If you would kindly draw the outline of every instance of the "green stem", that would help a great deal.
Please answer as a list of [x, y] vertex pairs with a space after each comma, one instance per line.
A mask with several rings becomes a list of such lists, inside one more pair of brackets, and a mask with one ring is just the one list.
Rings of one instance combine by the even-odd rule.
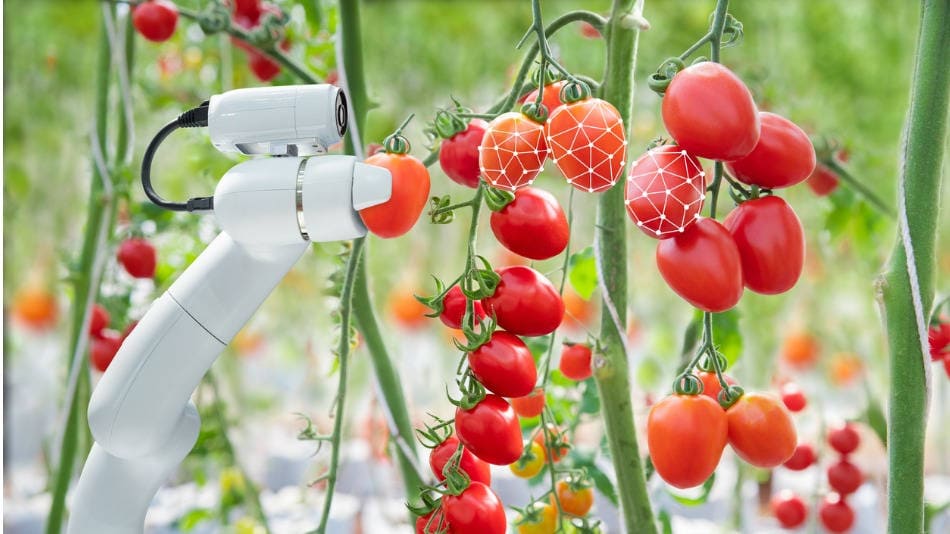
[[[596, 240], [604, 303], [602, 315], [601, 339], [604, 343], [603, 361], [598, 364], [595, 376], [601, 399], [607, 439], [615, 471], [622, 523], [626, 532], [652, 534], [657, 531], [649, 499], [634, 423], [628, 361], [624, 346], [627, 299], [626, 215], [625, 211], [623, 181], [616, 186], [601, 194], [597, 214]], [[633, 12], [636, 0], [614, 0], [611, 15], [605, 30], [607, 45], [607, 65], [601, 92], [603, 98], [615, 106], [623, 119], [629, 140], [633, 104], [634, 74], [639, 31], [624, 20]]]
[[890, 356], [889, 428], [888, 533], [921, 533], [924, 528], [923, 478], [924, 448], [929, 397], [929, 356], [927, 348], [927, 317], [934, 298], [935, 253], [940, 184], [947, 129], [950, 47], [950, 0], [923, 0], [915, 69], [912, 80], [910, 106], [903, 136], [899, 188], [898, 238], [886, 273], [878, 286], [882, 297]]

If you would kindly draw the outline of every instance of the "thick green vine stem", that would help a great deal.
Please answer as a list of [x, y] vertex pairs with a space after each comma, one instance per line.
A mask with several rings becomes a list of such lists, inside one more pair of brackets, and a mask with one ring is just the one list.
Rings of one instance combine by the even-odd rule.
[[888, 496], [888, 533], [917, 533], [924, 532], [923, 472], [924, 446], [930, 390], [929, 385], [930, 365], [927, 344], [927, 319], [934, 297], [935, 250], [941, 174], [947, 135], [948, 95], [950, 80], [950, 0], [922, 0], [915, 70], [911, 84], [910, 106], [904, 131], [898, 191], [898, 238], [885, 275], [879, 283], [885, 318], [890, 356], [890, 378], [888, 444], [889, 463]]

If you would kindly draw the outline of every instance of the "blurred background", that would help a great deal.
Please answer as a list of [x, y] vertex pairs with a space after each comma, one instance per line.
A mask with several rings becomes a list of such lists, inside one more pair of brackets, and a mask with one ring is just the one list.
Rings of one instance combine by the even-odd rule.
[[[4, 508], [4, 527], [11, 532], [39, 532], [48, 511], [50, 476], [64, 421], [62, 410], [69, 355], [70, 280], [83, 236], [93, 165], [100, 4], [91, 0], [36, 0], [4, 3]], [[339, 245], [314, 246], [214, 366], [218, 394], [202, 408], [226, 405], [225, 430], [205, 416], [205, 434], [173, 482], [159, 494], [149, 518], [150, 532], [255, 532], [258, 527], [245, 508], [244, 475], [263, 488], [262, 500], [275, 532], [303, 532], [318, 517], [321, 488], [307, 485], [325, 469], [329, 450], [314, 454], [315, 444], [296, 440], [305, 416], [326, 430], [336, 385], [330, 275], [338, 269]], [[866, 419], [885, 406], [888, 365], [874, 283], [894, 243], [894, 222], [843, 184], [828, 196], [818, 196], [803, 183], [785, 194], [803, 222], [808, 242], [806, 272], [792, 292], [768, 298], [747, 292], [736, 312], [725, 315], [716, 331], [734, 375], [749, 389], [771, 389], [791, 375], [812, 401], [797, 419], [800, 435], [820, 444], [825, 427], [841, 419]], [[730, 11], [745, 25], [743, 44], [723, 51], [723, 61], [747, 82], [761, 108], [788, 116], [811, 134], [837, 140], [846, 151], [850, 173], [889, 206], [895, 203], [898, 154], [917, 30], [918, 4], [880, 0], [737, 1]], [[530, 2], [391, 0], [362, 2], [365, 69], [371, 98], [379, 105], [370, 112], [365, 141], [378, 143], [412, 112], [417, 116], [407, 130], [415, 155], [426, 156], [425, 122], [455, 98], [476, 110], [485, 109], [507, 89], [524, 54], [514, 47], [531, 22]], [[133, 279], [108, 256], [100, 300], [112, 317], [111, 329], [125, 330], [216, 234], [213, 218], [149, 210], [137, 181], [139, 159], [148, 140], [168, 119], [223, 90], [260, 84], [226, 35], [205, 37], [196, 23], [181, 19], [176, 36], [161, 45], [137, 39], [130, 86], [134, 144], [128, 200], [121, 203], [110, 251], [131, 234], [146, 237], [158, 250], [155, 280]], [[463, 266], [467, 224], [431, 225], [425, 215], [410, 234], [392, 241], [370, 238], [368, 253], [372, 293], [414, 417], [420, 423], [428, 412], [451, 416], [444, 383], [452, 380], [457, 358], [450, 332], [411, 297], [435, 291], [430, 273], [450, 281]], [[353, 359], [347, 408], [344, 474], [333, 517], [338, 532], [409, 532], [400, 482], [387, 452], [385, 413], [380, 409], [368, 357], [360, 346]], [[653, 261], [654, 242], [629, 228], [630, 334], [638, 423], [645, 421], [647, 400], [667, 393], [679, 362], [683, 333], [694, 312], [662, 283]], [[657, 505], [673, 516], [675, 532], [720, 532], [736, 528], [734, 500], [739, 496], [743, 531], [778, 529], [759, 500], [764, 485], [774, 491], [789, 488], [811, 496], [824, 493], [822, 471], [741, 473], [747, 482], [736, 490], [736, 463], [727, 454], [720, 478], [705, 502], [693, 507], [671, 497], [655, 478], [651, 486]], [[644, 82], [665, 57], [678, 54], [706, 31], [713, 0], [647, 1], [644, 14], [652, 26], [640, 36], [631, 152], [638, 153], [664, 132], [657, 97]], [[215, 152], [203, 131], [184, 131], [166, 142], [153, 168], [169, 198], [207, 194], [237, 158]], [[928, 499], [937, 504], [950, 500], [950, 426], [947, 376], [936, 366], [928, 441]], [[854, 532], [883, 533], [885, 454], [872, 426], [862, 426], [863, 445], [856, 457], [868, 480], [854, 499], [860, 518]], [[325, 0], [325, 30], [313, 34], [297, 1], [277, 1], [290, 15], [291, 53], [321, 77], [335, 71], [333, 3]], [[552, 42], [567, 69], [600, 79], [605, 59], [603, 40], [568, 26]], [[572, 322], [564, 337], [579, 341], [598, 323], [599, 295], [568, 290], [567, 303]], [[572, 251], [592, 244], [596, 202], [592, 195], [575, 195]], [[495, 485], [507, 504], [525, 504], [531, 488], [502, 468]], [[607, 13], [607, 0], [544, 0], [547, 21], [575, 7]], [[939, 242], [938, 296], [950, 292], [950, 231]], [[21, 310], [40, 293], [53, 298], [48, 321], [25, 321]], [[432, 194], [464, 199], [469, 193], [432, 167]], [[593, 416], [578, 430], [577, 449], [597, 450], [602, 430]], [[569, 188], [551, 167], [537, 182], [567, 204]], [[497, 264], [519, 262], [489, 238], [480, 240], [480, 252]], [[616, 509], [600, 495], [594, 512], [616, 533]], [[114, 136], [121, 116], [107, 116], [107, 131]], [[535, 266], [544, 273], [557, 270], [559, 259]], [[950, 229], [950, 210], [943, 210], [938, 228]], [[272, 83], [297, 83], [284, 71]], [[946, 187], [934, 192], [947, 206], [950, 196]], [[200, 0], [180, 0], [182, 6], [201, 7]], [[554, 389], [575, 387], [567, 381], [555, 381]]]

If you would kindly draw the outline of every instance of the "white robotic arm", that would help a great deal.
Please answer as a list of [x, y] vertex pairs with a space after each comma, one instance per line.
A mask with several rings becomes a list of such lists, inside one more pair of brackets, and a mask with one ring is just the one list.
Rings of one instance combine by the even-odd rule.
[[[96, 442], [84, 467], [71, 508], [68, 532], [77, 534], [98, 533], [130, 534], [142, 531], [146, 510], [157, 489], [194, 445], [201, 421], [189, 398], [216, 358], [305, 251], [310, 241], [335, 241], [362, 237], [366, 232], [357, 211], [389, 200], [392, 182], [388, 170], [362, 164], [349, 156], [256, 158], [233, 167], [219, 182], [213, 200], [215, 215], [223, 231], [153, 305], [129, 336], [94, 391], [89, 408], [89, 424]], [[345, 112], [330, 136], [318, 137], [313, 127], [300, 137], [301, 122], [292, 124], [293, 132], [277, 132], [279, 125], [272, 122], [258, 142], [240, 128], [240, 105], [220, 106], [232, 93], [212, 97], [209, 121], [213, 142], [220, 148], [300, 153], [339, 139], [345, 129]], [[330, 108], [336, 112], [343, 94], [331, 86], [292, 86], [259, 90], [273, 95], [275, 89], [294, 95], [292, 107], [301, 104], [296, 94], [316, 88], [322, 97], [335, 94]], [[254, 105], [253, 120], [263, 120], [257, 112], [265, 101], [253, 90], [239, 90], [236, 100], [249, 99]], [[216, 112], [229, 108], [228, 135], [215, 128]], [[300, 117], [292, 108], [286, 117]]]

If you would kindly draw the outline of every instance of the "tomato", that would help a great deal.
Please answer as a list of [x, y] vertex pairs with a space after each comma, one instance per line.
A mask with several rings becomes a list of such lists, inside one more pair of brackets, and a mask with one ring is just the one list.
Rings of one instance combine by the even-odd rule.
[[792, 288], [800, 277], [804, 263], [805, 251], [804, 232], [799, 218], [785, 200], [775, 196], [767, 196], [742, 203], [727, 216], [724, 223], [735, 241], [741, 260], [744, 283], [747, 288], [761, 294], [781, 294]]
[[807, 399], [799, 386], [795, 383], [789, 382], [782, 386], [781, 395], [783, 404], [792, 412], [800, 412], [807, 406]]
[[527, 395], [508, 399], [513, 408], [518, 416], [524, 418], [531, 418], [540, 416], [543, 410], [545, 403], [545, 394], [543, 388], [538, 387]]
[[544, 448], [536, 442], [533, 441], [529, 443], [523, 455], [515, 462], [509, 465], [510, 470], [518, 477], [527, 479], [532, 478], [541, 472], [545, 464], [545, 457]]
[[449, 525], [445, 517], [444, 512], [441, 507], [425, 515], [416, 519], [416, 534], [453, 534], [454, 530]]
[[825, 529], [833, 533], [841, 533], [849, 531], [854, 523], [855, 515], [853, 510], [842, 497], [834, 494], [830, 494], [824, 499], [819, 508], [819, 516]]
[[833, 192], [839, 185], [839, 179], [836, 173], [821, 163], [817, 163], [815, 169], [811, 175], [806, 181], [806, 183], [816, 196], [826, 196]]
[[[718, 401], [718, 397], [723, 388], [722, 387], [715, 372], [697, 371], [696, 376], [703, 382], [703, 390], [702, 394], [708, 396], [712, 399]], [[734, 385], [737, 383], [735, 379], [728, 375], [724, 374], [722, 375], [727, 384]]]
[[515, 199], [501, 210], [491, 214], [490, 223], [492, 231], [498, 241], [505, 247], [516, 254], [536, 260], [544, 260], [558, 255], [567, 247], [570, 233], [567, 219], [562, 209], [553, 195], [541, 189], [530, 187], [525, 187], [515, 191]]
[[929, 352], [932, 360], [936, 361], [950, 357], [950, 322], [943, 322], [929, 327], [928, 334]]
[[796, 447], [792, 455], [783, 465], [786, 468], [795, 471], [801, 471], [806, 469], [815, 463], [817, 457], [814, 449], [812, 445], [805, 443], [799, 443]]
[[458, 534], [505, 534], [507, 527], [507, 522], [504, 507], [499, 499], [489, 487], [479, 482], [474, 482], [459, 495], [445, 495], [442, 499], [442, 508], [453, 533]]
[[547, 424], [546, 430], [539, 430], [533, 438], [533, 442], [541, 446], [546, 460], [549, 451], [548, 442], [550, 441], [555, 448], [551, 456], [553, 462], [558, 462], [569, 453], [569, 448], [567, 445], [567, 436], [558, 428], [552, 424]]
[[[567, 82], [562, 80], [544, 86], [542, 98], [542, 103], [548, 111], [549, 118], [563, 103], [560, 98], [560, 91]], [[520, 99], [518, 103], [530, 103], [536, 101], [538, 93], [536, 89]]]
[[849, 423], [845, 423], [834, 427], [828, 432], [828, 441], [832, 448], [843, 455], [849, 454], [858, 448], [860, 441], [860, 436], [855, 426]]
[[439, 159], [441, 168], [450, 179], [459, 184], [472, 188], [477, 188], [480, 180], [479, 157], [479, 148], [489, 123], [479, 119], [475, 119], [470, 122], [465, 130], [456, 134], [450, 138], [442, 141], [439, 151]]
[[727, 441], [728, 427], [726, 414], [718, 403], [705, 395], [674, 395], [666, 397], [651, 407], [647, 423], [647, 438], [650, 456], [658, 475], [669, 484], [678, 488], [688, 488], [700, 485], [709, 478], [717, 466]]
[[105, 372], [108, 367], [111, 363], [122, 345], [123, 339], [120, 335], [113, 331], [107, 330], [103, 330], [100, 335], [91, 339], [90, 344], [90, 361], [94, 368], [101, 372]]
[[[439, 317], [442, 322], [450, 328], [457, 329], [461, 329], [464, 316], [467, 304], [467, 300], [460, 287], [457, 284], [448, 291], [443, 299], [443, 310]], [[474, 312], [476, 321], [480, 321], [486, 317], [483, 307], [479, 301], [474, 301]]]
[[599, 30], [591, 24], [587, 22], [582, 22], [580, 27], [582, 35], [590, 39], [595, 39], [603, 37]]
[[586, 344], [565, 344], [561, 354], [559, 365], [559, 369], [564, 376], [572, 380], [579, 381], [585, 380], [592, 376], [592, 354], [591, 347]]
[[725, 227], [713, 219], [700, 217], [682, 233], [670, 239], [660, 240], [656, 252], [657, 266], [664, 279], [674, 292], [692, 305], [704, 311], [713, 312], [726, 311], [737, 304], [743, 294], [743, 277], [740, 256], [734, 240]]
[[576, 331], [586, 331], [588, 327], [594, 319], [597, 312], [597, 308], [592, 300], [586, 300], [569, 287], [565, 287], [565, 290], [562, 296], [565, 308], [565, 314], [561, 325]]
[[854, 382], [861, 374], [863, 367], [862, 358], [852, 353], [843, 352], [832, 355], [829, 367], [829, 372], [831, 380], [835, 385], [842, 386], [846, 386]]
[[770, 504], [772, 512], [782, 527], [786, 529], [793, 529], [802, 525], [807, 518], [808, 512], [807, 506], [801, 497], [789, 490], [783, 490], [773, 497]]
[[670, 82], [662, 101], [662, 115], [665, 126], [676, 143], [695, 156], [711, 159], [730, 161], [747, 156], [755, 148], [760, 136], [760, 121], [755, 103], [750, 92], [743, 82], [727, 67], [713, 62], [702, 62], [690, 66], [677, 73]]
[[132, 13], [132, 24], [140, 34], [149, 41], [158, 42], [166, 41], [174, 34], [178, 19], [178, 10], [175, 4], [166, 0], [149, 0], [134, 7]]
[[579, 190], [590, 193], [605, 191], [615, 184], [624, 170], [627, 143], [622, 119], [616, 108], [607, 101], [597, 98], [588, 98], [563, 105], [552, 112], [546, 124], [547, 142], [552, 160], [570, 185]]
[[531, 184], [543, 168], [543, 163], [549, 151], [544, 137], [544, 126], [519, 112], [509, 112], [496, 117], [488, 126], [479, 148], [479, 166], [482, 177], [494, 187], [511, 191]]
[[726, 411], [728, 422], [728, 439], [738, 456], [750, 464], [762, 468], [773, 468], [782, 464], [792, 456], [797, 444], [797, 433], [789, 413], [776, 399], [768, 395], [757, 393], [746, 393]]
[[46, 330], [54, 326], [58, 317], [58, 308], [56, 298], [47, 290], [39, 286], [31, 285], [22, 289], [15, 294], [12, 304], [13, 315], [22, 323], [30, 328], [37, 330]]
[[535, 502], [528, 507], [538, 516], [533, 519], [529, 519], [520, 515], [516, 520], [518, 534], [554, 534], [557, 528], [557, 510], [553, 505]]
[[99, 304], [94, 304], [91, 312], [91, 316], [89, 326], [89, 335], [95, 337], [99, 336], [105, 328], [109, 326], [110, 318], [108, 311]]
[[482, 300], [486, 312], [495, 316], [500, 327], [514, 334], [525, 336], [539, 336], [546, 335], [557, 329], [563, 319], [564, 304], [558, 292], [547, 278], [534, 269], [524, 266], [512, 266], [496, 270], [501, 279], [493, 295]]
[[520, 397], [533, 392], [537, 378], [537, 372], [533, 356], [528, 348], [520, 338], [507, 332], [498, 330], [492, 333], [491, 338], [468, 355], [469, 365], [476, 377], [489, 391], [504, 397]]
[[827, 470], [827, 474], [829, 485], [832, 489], [840, 495], [845, 496], [854, 493], [862, 484], [864, 479], [863, 474], [859, 468], [845, 458], [841, 458], [839, 461], [829, 466]]
[[[489, 465], [476, 457], [468, 450], [463, 447], [461, 458], [459, 462], [459, 469], [467, 475], [474, 482], [480, 482], [487, 485], [491, 485], [491, 474]], [[456, 451], [459, 445], [459, 440], [455, 437], [450, 437], [431, 450], [429, 458], [429, 464], [432, 471], [440, 481], [445, 479], [443, 472], [445, 466]]]
[[234, 14], [251, 18], [252, 18], [256, 21], [261, 15], [261, 0], [233, 0], [232, 4], [234, 8]]
[[570, 484], [564, 480], [559, 480], [556, 485], [556, 489], [557, 497], [563, 511], [575, 516], [582, 517], [586, 515], [590, 510], [593, 504], [594, 495], [593, 490], [589, 487], [578, 487], [572, 488]]
[[281, 65], [266, 55], [256, 50], [247, 50], [248, 66], [257, 79], [263, 82], [269, 82], [278, 76], [281, 71]]
[[384, 203], [366, 208], [359, 212], [364, 223], [370, 231], [380, 237], [391, 238], [403, 235], [411, 229], [419, 218], [427, 202], [430, 189], [430, 177], [427, 169], [420, 160], [411, 155], [382, 152], [371, 156], [364, 161], [368, 164], [375, 165], [389, 170], [392, 176], [392, 193], [390, 199]]
[[397, 324], [406, 329], [414, 329], [424, 326], [427, 322], [426, 313], [430, 312], [426, 306], [417, 300], [410, 289], [405, 286], [397, 286], [391, 291], [387, 297], [387, 310]]
[[483, 400], [470, 409], [466, 410], [459, 407], [456, 411], [455, 421], [456, 435], [466, 448], [483, 461], [496, 465], [509, 465], [521, 457], [524, 446], [518, 418], [509, 404], [500, 396], [488, 394]]
[[649, 150], [634, 163], [629, 172], [625, 192], [625, 202], [628, 215], [641, 231], [651, 237], [662, 239], [680, 234], [700, 216], [705, 197], [705, 173], [698, 159], [676, 145], [662, 145]]
[[807, 134], [798, 126], [784, 117], [768, 112], [760, 112], [761, 135], [754, 149], [746, 156], [726, 164], [729, 173], [741, 182], [769, 189], [788, 187], [798, 184], [807, 179], [816, 168], [816, 156], [814, 148]]
[[147, 279], [154, 277], [157, 261], [156, 251], [153, 245], [146, 239], [133, 237], [125, 240], [121, 243], [117, 253], [117, 258], [128, 274], [135, 278]]
[[783, 343], [781, 354], [782, 360], [792, 367], [800, 370], [804, 370], [813, 367], [817, 361], [820, 348], [816, 339], [810, 333], [803, 331], [793, 331], [787, 335]]

